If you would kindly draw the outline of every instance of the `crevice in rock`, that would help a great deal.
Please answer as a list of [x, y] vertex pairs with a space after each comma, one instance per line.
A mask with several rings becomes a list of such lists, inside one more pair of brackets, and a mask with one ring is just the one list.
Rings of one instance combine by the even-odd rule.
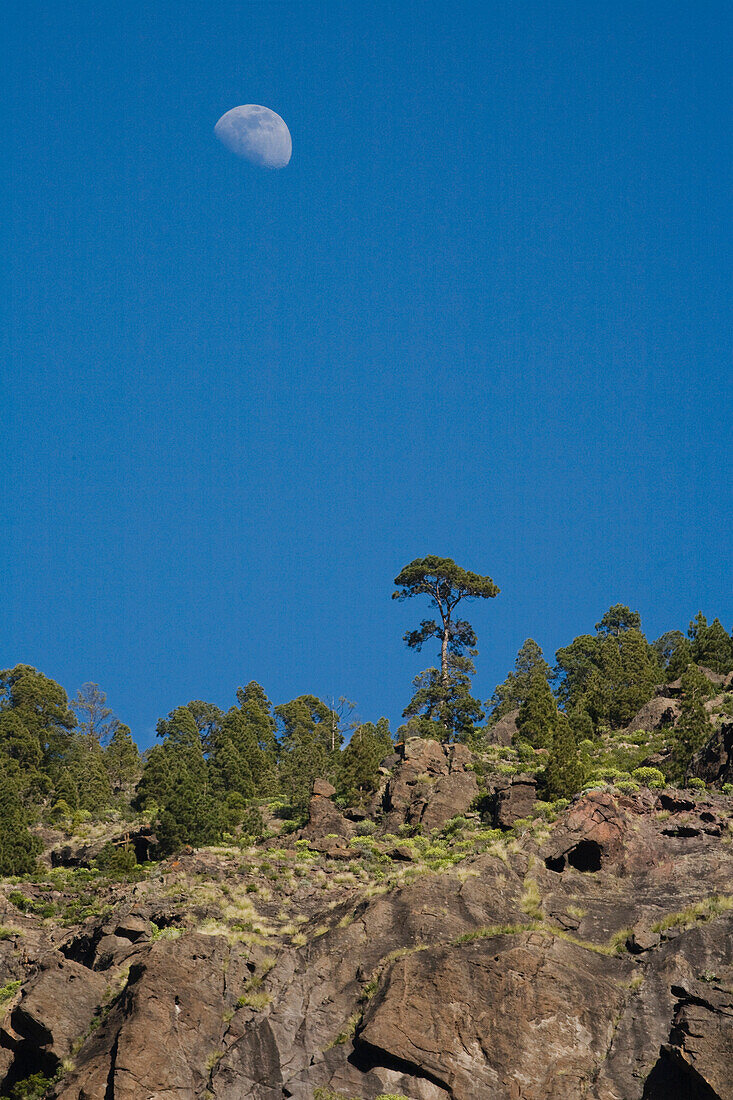
[[446, 1091], [447, 1096], [451, 1096], [451, 1090], [445, 1081], [435, 1076], [418, 1064], [395, 1056], [381, 1047], [376, 1047], [357, 1036], [354, 1042], [354, 1049], [348, 1058], [349, 1063], [361, 1072], [365, 1074], [381, 1068], [428, 1081]]
[[564, 854], [556, 857], [547, 857], [545, 860], [545, 865], [547, 869], [557, 873], [562, 873], [565, 868], [566, 862]]
[[670, 1053], [668, 1048], [662, 1048], [659, 1058], [646, 1081], [642, 1100], [722, 1100], [719, 1094], [703, 1081], [695, 1071]]
[[116, 1061], [119, 1039], [119, 1033], [115, 1038], [113, 1045], [110, 1052], [110, 1066], [107, 1078], [104, 1100], [114, 1100], [114, 1080], [116, 1068]]

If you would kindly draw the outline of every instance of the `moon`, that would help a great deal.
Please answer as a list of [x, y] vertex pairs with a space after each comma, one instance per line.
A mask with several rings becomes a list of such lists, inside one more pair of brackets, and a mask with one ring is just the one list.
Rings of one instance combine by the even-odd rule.
[[253, 164], [272, 169], [281, 169], [289, 163], [292, 152], [292, 139], [286, 123], [278, 114], [266, 107], [254, 104], [246, 104], [231, 109], [220, 118], [214, 128], [215, 135], [230, 151]]

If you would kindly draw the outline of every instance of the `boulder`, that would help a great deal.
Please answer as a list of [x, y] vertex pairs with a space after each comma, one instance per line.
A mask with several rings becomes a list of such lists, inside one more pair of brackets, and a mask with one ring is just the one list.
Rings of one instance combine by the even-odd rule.
[[547, 869], [560, 873], [568, 868], [591, 873], [612, 866], [618, 871], [648, 867], [656, 863], [659, 855], [660, 839], [643, 801], [614, 797], [609, 791], [593, 790], [574, 800], [541, 851]]
[[401, 824], [423, 825], [427, 829], [438, 828], [452, 817], [464, 814], [469, 808], [479, 792], [475, 774], [470, 768], [473, 758], [469, 749], [463, 744], [443, 744], [430, 739], [411, 738], [398, 747], [400, 758], [389, 779], [385, 789], [382, 804], [386, 817], [386, 827], [392, 831]]
[[314, 795], [311, 799], [309, 805], [309, 817], [307, 823], [300, 832], [300, 836], [304, 839], [313, 840], [323, 838], [333, 834], [339, 837], [350, 837], [354, 831], [354, 824], [342, 814], [329, 798], [321, 795]]
[[58, 1064], [70, 1056], [75, 1044], [87, 1031], [105, 996], [108, 981], [101, 975], [93, 972], [56, 952], [44, 960], [37, 974], [23, 989], [21, 1000], [12, 1011], [11, 1019], [12, 1027], [19, 1036], [39, 1052], [39, 1060], [51, 1058]]
[[497, 827], [507, 829], [512, 828], [516, 821], [529, 816], [536, 800], [537, 783], [535, 777], [528, 775], [519, 775], [508, 778], [504, 781], [500, 780], [494, 782], [493, 817], [493, 824]]
[[681, 704], [674, 699], [665, 696], [657, 695], [645, 703], [629, 724], [625, 732], [630, 735], [637, 731], [652, 732], [674, 726], [681, 712]]
[[322, 778], [316, 778], [313, 784], [312, 797], [317, 798], [319, 797], [331, 799], [336, 793], [336, 788], [328, 781]]
[[150, 922], [141, 916], [131, 913], [121, 919], [117, 920], [114, 930], [114, 935], [128, 940], [137, 943], [138, 941], [150, 939], [152, 930]]
[[486, 728], [484, 734], [484, 739], [487, 744], [493, 744], [506, 747], [512, 744], [514, 738], [518, 732], [518, 723], [519, 709], [515, 709], [507, 713], [493, 725]]

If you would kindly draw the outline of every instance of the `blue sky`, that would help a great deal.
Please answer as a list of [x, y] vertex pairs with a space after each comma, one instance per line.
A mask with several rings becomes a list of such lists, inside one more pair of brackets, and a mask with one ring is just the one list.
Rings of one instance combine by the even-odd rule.
[[[731, 582], [731, 11], [724, 2], [352, 3], [42, 3], [8, 0], [2, 64], [4, 256], [10, 284], [2, 330], [3, 608], [0, 667], [27, 661], [73, 690], [96, 680], [142, 744], [150, 743], [157, 718], [192, 697], [230, 705], [237, 685], [256, 678], [276, 703], [304, 692], [355, 699], [362, 718], [399, 720], [415, 674], [432, 660], [405, 650], [400, 636], [426, 609], [390, 601], [392, 579], [408, 560], [434, 552], [494, 578], [502, 594], [469, 610], [480, 640], [476, 694], [486, 699], [528, 635], [551, 655], [620, 600], [640, 610], [649, 637], [686, 624], [698, 608], [733, 625]], [[248, 166], [215, 141], [212, 126], [227, 109], [252, 101], [281, 113], [293, 135], [293, 161], [279, 173]]]

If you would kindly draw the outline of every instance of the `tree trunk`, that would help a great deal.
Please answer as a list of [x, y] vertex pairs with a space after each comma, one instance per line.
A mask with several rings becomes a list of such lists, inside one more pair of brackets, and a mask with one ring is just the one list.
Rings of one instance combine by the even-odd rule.
[[[448, 693], [449, 683], [448, 647], [450, 628], [450, 619], [443, 617], [443, 633], [441, 649], [441, 677], [443, 690], [446, 697]], [[445, 700], [441, 708], [442, 714], [442, 721], [448, 735], [450, 731], [450, 725]]]

